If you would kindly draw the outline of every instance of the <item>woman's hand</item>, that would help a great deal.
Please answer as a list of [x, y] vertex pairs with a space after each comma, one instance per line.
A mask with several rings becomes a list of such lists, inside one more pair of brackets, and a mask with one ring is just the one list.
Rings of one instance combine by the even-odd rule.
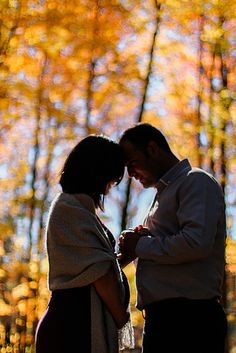
[[137, 232], [131, 231], [130, 232], [122, 233], [119, 239], [119, 242], [121, 253], [124, 257], [132, 261], [137, 257], [135, 250], [137, 243], [140, 238], [139, 234]]
[[130, 318], [130, 314], [127, 311], [123, 304], [121, 300], [120, 291], [120, 285], [113, 269], [111, 266], [106, 274], [98, 279], [93, 284], [97, 293], [104, 303], [112, 316], [115, 322], [118, 329], [122, 328]]
[[122, 231], [120, 236], [118, 240], [119, 253], [118, 254], [118, 259], [121, 266], [123, 268], [131, 262], [137, 257], [135, 250], [138, 241], [139, 241], [140, 237], [150, 235], [148, 228], [141, 225], [140, 225], [132, 229], [130, 229]]

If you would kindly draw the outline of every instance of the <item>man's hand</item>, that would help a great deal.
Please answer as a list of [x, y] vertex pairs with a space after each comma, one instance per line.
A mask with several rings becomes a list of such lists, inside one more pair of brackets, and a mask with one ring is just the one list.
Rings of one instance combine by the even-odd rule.
[[134, 230], [134, 232], [138, 233], [139, 236], [146, 236], [150, 234], [148, 228], [141, 225], [138, 225], [140, 226], [136, 226], [133, 230]]

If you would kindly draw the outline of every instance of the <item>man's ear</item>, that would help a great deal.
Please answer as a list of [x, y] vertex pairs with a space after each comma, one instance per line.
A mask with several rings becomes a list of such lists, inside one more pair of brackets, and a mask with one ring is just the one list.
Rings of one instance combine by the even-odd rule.
[[157, 155], [159, 153], [160, 149], [158, 145], [157, 145], [155, 141], [150, 141], [147, 146], [147, 150], [149, 155], [153, 157]]

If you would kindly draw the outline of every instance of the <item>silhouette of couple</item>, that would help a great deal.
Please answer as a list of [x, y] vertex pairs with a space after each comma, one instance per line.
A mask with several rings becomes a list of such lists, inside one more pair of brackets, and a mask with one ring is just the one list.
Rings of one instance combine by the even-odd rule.
[[[46, 230], [49, 271], [48, 279], [51, 296], [48, 306], [38, 325], [36, 335], [36, 353], [117, 353], [122, 350], [135, 348], [129, 305], [130, 295], [128, 282], [122, 268], [137, 258], [136, 264], [137, 309], [143, 311], [145, 322], [143, 332], [142, 353], [223, 353], [227, 331], [227, 320], [221, 301], [225, 262], [224, 257], [226, 234], [225, 209], [224, 197], [220, 185], [213, 176], [201, 169], [192, 167], [187, 159], [179, 160], [171, 150], [164, 135], [151, 124], [140, 123], [126, 130], [117, 143], [104, 136], [90, 135], [79, 142], [68, 155], [61, 172], [59, 182], [63, 191], [53, 201], [50, 208]], [[104, 210], [104, 199], [113, 185], [117, 185], [123, 177], [125, 165], [130, 176], [136, 178], [146, 188], [152, 187], [157, 193], [142, 225], [121, 233], [118, 241], [120, 253], [116, 255], [115, 248], [116, 242], [112, 234], [99, 218], [96, 212], [98, 208]]]

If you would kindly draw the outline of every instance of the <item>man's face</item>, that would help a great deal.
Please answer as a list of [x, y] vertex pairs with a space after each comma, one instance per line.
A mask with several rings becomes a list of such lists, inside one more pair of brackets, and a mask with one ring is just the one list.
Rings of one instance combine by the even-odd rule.
[[126, 164], [129, 176], [134, 178], [140, 181], [144, 188], [153, 187], [157, 182], [160, 176], [159, 175], [157, 162], [157, 158], [155, 158], [154, 154], [148, 152], [146, 153], [138, 149], [130, 142], [126, 141], [121, 144], [123, 150], [125, 155]]

